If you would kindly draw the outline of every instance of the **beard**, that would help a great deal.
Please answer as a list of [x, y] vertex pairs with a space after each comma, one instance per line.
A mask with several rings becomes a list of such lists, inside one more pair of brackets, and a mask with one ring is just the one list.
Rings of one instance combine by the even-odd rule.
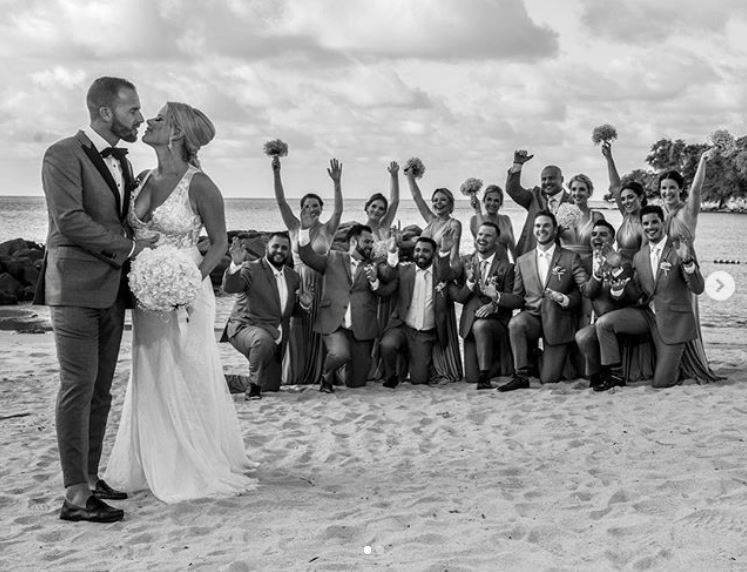
[[364, 247], [356, 246], [356, 250], [363, 260], [369, 260], [372, 252], [372, 247]]
[[132, 143], [137, 141], [137, 127], [129, 127], [117, 119], [116, 115], [114, 116], [111, 128], [112, 133], [118, 137], [118, 138], [127, 142]]
[[268, 256], [268, 260], [274, 267], [278, 269], [282, 268], [285, 264], [287, 260], [287, 256], [280, 254], [276, 254], [274, 255]]
[[428, 268], [432, 264], [433, 258], [431, 257], [416, 257], [415, 262], [418, 267], [422, 269]]

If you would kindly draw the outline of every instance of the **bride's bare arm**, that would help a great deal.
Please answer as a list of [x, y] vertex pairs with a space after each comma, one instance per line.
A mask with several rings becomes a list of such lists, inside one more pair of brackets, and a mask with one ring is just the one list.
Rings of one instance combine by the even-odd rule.
[[329, 220], [325, 223], [326, 231], [331, 241], [334, 237], [338, 229], [343, 211], [343, 202], [341, 186], [342, 163], [333, 158], [330, 162], [330, 167], [326, 170], [333, 182], [334, 192], [334, 205], [333, 212]]
[[625, 215], [625, 210], [621, 200], [621, 180], [612, 154], [611, 145], [608, 141], [607, 142], [602, 143], [602, 153], [606, 160], [609, 180], [609, 189], [616, 203], [618, 210]]
[[405, 170], [405, 172], [413, 199], [421, 215], [426, 222], [430, 222], [435, 216], [429, 208], [424, 200], [420, 189], [413, 174]]
[[707, 151], [701, 155], [697, 169], [687, 198], [686, 213], [688, 219], [687, 223], [694, 236], [698, 216], [700, 211], [702, 195], [702, 189], [706, 174], [706, 168], [709, 156]]
[[399, 165], [393, 160], [388, 167], [388, 171], [390, 174], [390, 193], [389, 206], [381, 222], [381, 227], [387, 229], [393, 226], [394, 221], [398, 208], [400, 199], [399, 178], [398, 174], [399, 170]]
[[300, 227], [300, 220], [294, 215], [292, 210], [285, 197], [284, 190], [282, 183], [280, 172], [281, 166], [279, 157], [275, 156], [272, 161], [272, 166], [274, 182], [274, 190], [277, 203], [280, 210], [281, 216], [288, 230], [294, 230]]
[[193, 176], [189, 191], [189, 197], [195, 211], [201, 218], [210, 241], [210, 245], [199, 266], [203, 278], [207, 277], [222, 259], [226, 252], [228, 247], [223, 198], [219, 189], [208, 176], [202, 173], [198, 173]]

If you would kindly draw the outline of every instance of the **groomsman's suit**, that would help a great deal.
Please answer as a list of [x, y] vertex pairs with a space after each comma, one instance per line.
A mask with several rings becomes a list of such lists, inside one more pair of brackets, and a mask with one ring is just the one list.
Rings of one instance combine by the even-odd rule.
[[527, 253], [536, 247], [536, 239], [533, 233], [533, 226], [536, 213], [542, 210], [548, 210], [555, 214], [559, 205], [563, 203], [571, 203], [572, 199], [569, 194], [561, 190], [550, 198], [538, 186], [531, 189], [523, 188], [520, 183], [521, 171], [513, 168], [508, 171], [506, 186], [506, 192], [515, 202], [527, 210], [527, 215], [523, 229], [517, 243], [517, 251], [519, 255]]
[[[331, 250], [325, 255], [318, 255], [309, 244], [299, 245], [299, 256], [304, 263], [323, 275], [323, 291], [313, 330], [322, 335], [327, 353], [325, 360], [323, 386], [329, 386], [334, 372], [343, 365], [349, 364], [349, 374], [345, 383], [350, 387], [364, 386], [370, 368], [371, 352], [374, 339], [380, 334], [377, 317], [378, 297], [388, 296], [394, 291], [395, 283], [383, 283], [385, 263], [377, 263], [378, 284], [370, 285], [363, 268], [372, 261], [355, 260], [349, 253]], [[353, 273], [352, 265], [356, 267]]]
[[[239, 294], [220, 341], [228, 341], [249, 360], [249, 383], [259, 386], [262, 391], [278, 391], [281, 385], [282, 369], [282, 358], [287, 342], [290, 329], [290, 317], [300, 311], [297, 294], [302, 282], [299, 276], [291, 267], [284, 266], [279, 269], [273, 266], [265, 256], [258, 260], [244, 263], [239, 266], [232, 264], [224, 273], [222, 287], [225, 292]], [[284, 281], [283, 296], [279, 287], [278, 281]]]
[[[596, 331], [596, 323], [601, 316], [630, 305], [629, 302], [612, 296], [610, 292], [610, 284], [608, 280], [604, 280], [592, 272], [590, 278], [582, 288], [582, 293], [591, 301], [592, 313], [587, 322], [588, 324], [576, 332], [575, 340], [580, 352], [584, 358], [585, 366], [586, 377], [595, 376], [599, 373], [601, 368], [599, 343]], [[626, 278], [632, 278], [634, 273], [631, 263], [624, 261], [615, 273], [615, 279], [622, 280]]]
[[[691, 293], [700, 294], [704, 291], [704, 279], [694, 258], [689, 265], [685, 266], [666, 235], [659, 244], [646, 243], [633, 258], [634, 278], [626, 286], [620, 297], [637, 303], [638, 307], [617, 310], [604, 315], [595, 323], [600, 346], [602, 366], [618, 365], [621, 357], [616, 333], [636, 334], [651, 333], [656, 349], [656, 364], [653, 387], [667, 387], [678, 384], [679, 379], [680, 363], [686, 342], [695, 338], [697, 334], [697, 325], [691, 301]], [[655, 274], [652, 268], [652, 248], [661, 247]]]
[[[535, 248], [519, 257], [516, 266], [513, 294], [522, 299], [521, 306], [526, 308], [509, 321], [509, 333], [516, 371], [525, 373], [528, 369], [528, 357], [529, 343], [543, 337], [543, 357], [539, 375], [542, 383], [559, 382], [570, 344], [573, 342], [581, 299], [579, 288], [586, 282], [587, 276], [577, 254], [554, 244], [547, 253]], [[566, 303], [564, 307], [544, 295], [546, 287], [566, 296]], [[540, 255], [550, 257], [545, 279], [540, 278], [537, 259]]]
[[33, 303], [49, 305], [60, 367], [60, 388], [56, 411], [58, 444], [65, 487], [86, 483], [89, 475], [98, 475], [102, 446], [111, 400], [110, 390], [118, 355], [123, 328], [125, 307], [129, 297], [124, 267], [134, 247], [126, 220], [134, 178], [131, 165], [124, 156], [103, 158], [101, 153], [110, 145], [90, 127], [54, 144], [44, 153], [42, 179], [49, 217], [49, 228], [46, 253]]
[[[463, 284], [451, 283], [449, 287], [449, 295], [455, 301], [463, 304], [459, 327], [460, 336], [464, 339], [465, 376], [467, 382], [475, 383], [479, 381], [480, 371], [488, 371], [490, 377], [509, 375], [513, 372], [513, 363], [508, 340], [508, 324], [512, 314], [512, 308], [518, 307], [523, 301], [513, 293], [514, 283], [514, 265], [507, 260], [499, 258], [499, 252], [494, 252], [485, 258], [481, 258], [479, 253], [476, 252], [463, 260], [464, 268], [471, 268], [471, 275], [475, 278], [473, 288], [467, 281]], [[485, 318], [475, 318], [476, 309], [493, 302], [493, 313]], [[487, 284], [493, 284], [501, 296], [497, 303], [483, 292]]]
[[434, 253], [433, 263], [425, 269], [412, 262], [398, 263], [398, 254], [389, 254], [389, 265], [396, 288], [396, 305], [388, 323], [380, 345], [385, 377], [388, 383], [393, 379], [397, 381], [397, 356], [406, 352], [409, 365], [409, 378], [411, 384], [427, 384], [431, 376], [433, 345], [438, 344], [442, 346], [447, 342], [446, 321], [448, 306], [444, 291], [439, 291], [439, 284], [446, 279], [445, 274], [449, 272], [448, 257], [439, 257], [438, 253]]

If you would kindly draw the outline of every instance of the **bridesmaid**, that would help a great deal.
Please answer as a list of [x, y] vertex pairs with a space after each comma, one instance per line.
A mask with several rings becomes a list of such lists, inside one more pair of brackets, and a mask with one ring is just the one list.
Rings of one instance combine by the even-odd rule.
[[575, 228], [563, 229], [560, 238], [561, 245], [565, 248], [578, 253], [585, 267], [587, 266], [590, 273], [592, 252], [591, 243], [591, 232], [595, 223], [604, 219], [603, 213], [590, 209], [588, 202], [593, 192], [593, 183], [586, 174], [578, 174], [571, 178], [568, 185], [573, 203], [578, 207], [582, 214], [581, 219], [576, 223]]
[[[667, 234], [670, 238], [679, 238], [692, 245], [695, 239], [698, 216], [700, 212], [702, 186], [705, 179], [706, 167], [710, 151], [706, 151], [701, 156], [689, 193], [685, 192], [685, 179], [677, 170], [666, 171], [659, 176], [659, 188], [664, 210], [666, 216]], [[693, 378], [700, 382], [710, 383], [722, 379], [710, 369], [704, 347], [700, 327], [698, 297], [693, 294], [692, 302], [697, 324], [697, 338], [686, 344], [681, 367], [681, 375], [685, 378]]]
[[480, 202], [476, 195], [473, 195], [471, 199], [471, 205], [475, 212], [470, 221], [470, 230], [474, 238], [479, 227], [483, 222], [493, 222], [500, 228], [499, 245], [497, 252], [498, 257], [509, 261], [508, 254], [510, 252], [512, 260], [516, 260], [517, 256], [515, 240], [511, 221], [508, 215], [500, 214], [498, 212], [503, 205], [504, 199], [503, 189], [496, 185], [490, 185], [485, 189], [482, 200], [485, 210], [485, 214], [482, 213]]
[[602, 151], [607, 163], [610, 191], [622, 216], [622, 223], [616, 234], [617, 250], [626, 259], [631, 260], [643, 243], [643, 232], [640, 217], [640, 209], [647, 204], [644, 186], [636, 181], [629, 181], [623, 185], [616, 167], [609, 142], [603, 142]]
[[[314, 302], [310, 312], [292, 320], [289, 346], [290, 362], [289, 367], [284, 362], [284, 379], [287, 384], [318, 384], [321, 378], [324, 355], [322, 337], [312, 330], [321, 294], [321, 276], [301, 262], [298, 253], [298, 233], [300, 229], [300, 220], [294, 214], [286, 199], [280, 175], [281, 166], [279, 157], [275, 156], [272, 161], [275, 195], [282, 217], [291, 237], [291, 246], [296, 270], [302, 278], [304, 289], [314, 293]], [[314, 223], [310, 230], [311, 247], [319, 254], [326, 254], [331, 247], [342, 215], [343, 207], [341, 184], [342, 164], [333, 158], [327, 171], [334, 184], [334, 210], [328, 221], [324, 223], [319, 220], [323, 209], [323, 202], [320, 196], [309, 192], [301, 198], [300, 204], [301, 210], [309, 213], [314, 219]]]
[[[450, 256], [450, 265], [456, 266], [460, 264], [459, 257], [459, 247], [462, 230], [461, 222], [452, 217], [455, 204], [453, 194], [447, 188], [438, 188], [432, 193], [431, 200], [432, 211], [428, 206], [423, 198], [415, 177], [407, 168], [405, 172], [413, 199], [421, 215], [425, 220], [427, 224], [421, 235], [432, 238], [438, 244], [448, 228], [456, 239], [452, 248]], [[443, 381], [454, 382], [462, 379], [463, 373], [459, 345], [459, 339], [453, 302], [449, 299], [447, 307], [448, 316], [446, 322], [446, 330], [448, 341], [443, 347], [436, 345], [433, 351], [433, 363], [436, 377]]]

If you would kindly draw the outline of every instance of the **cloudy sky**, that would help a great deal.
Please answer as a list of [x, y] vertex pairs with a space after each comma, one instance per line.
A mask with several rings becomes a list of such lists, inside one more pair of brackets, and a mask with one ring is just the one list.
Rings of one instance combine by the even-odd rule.
[[[747, 4], [741, 0], [562, 0], [121, 0], [117, 2], [74, 0], [0, 0], [0, 60], [5, 70], [0, 90], [0, 170], [4, 179], [0, 194], [40, 195], [39, 168], [44, 149], [55, 140], [73, 133], [87, 121], [83, 96], [92, 79], [102, 74], [130, 78], [138, 87], [146, 117], [152, 117], [166, 100], [184, 101], [202, 109], [214, 120], [219, 135], [202, 153], [203, 166], [229, 197], [272, 196], [271, 171], [261, 145], [270, 138], [282, 138], [291, 148], [282, 168], [289, 197], [313, 190], [330, 197], [332, 187], [324, 168], [333, 155], [343, 162], [343, 188], [346, 196], [361, 197], [388, 188], [387, 162], [418, 155], [425, 164], [424, 192], [443, 185], [456, 190], [468, 176], [503, 185], [514, 148], [528, 148], [536, 157], [526, 169], [525, 183], [534, 183], [543, 164], [558, 163], [567, 176], [584, 171], [596, 182], [599, 197], [607, 185], [602, 157], [589, 138], [594, 127], [605, 122], [616, 126], [620, 137], [615, 149], [621, 171], [643, 166], [648, 147], [661, 136], [699, 142], [716, 128], [726, 128], [736, 135], [747, 134]], [[137, 142], [130, 153], [137, 170], [154, 165], [153, 151]]]

